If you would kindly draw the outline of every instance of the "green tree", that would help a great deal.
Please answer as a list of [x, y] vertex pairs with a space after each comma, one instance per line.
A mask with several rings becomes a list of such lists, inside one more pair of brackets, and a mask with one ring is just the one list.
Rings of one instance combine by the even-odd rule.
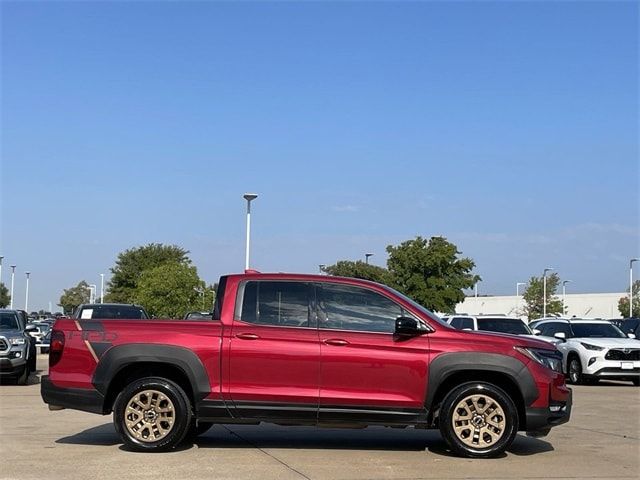
[[138, 281], [135, 293], [134, 302], [143, 305], [152, 316], [166, 318], [182, 318], [187, 311], [200, 310], [202, 303], [199, 290], [205, 285], [199, 278], [195, 267], [183, 263], [167, 262], [159, 266], [143, 271]]
[[373, 281], [384, 284], [390, 285], [392, 282], [391, 274], [387, 269], [360, 261], [355, 261], [341, 260], [335, 264], [324, 267], [323, 272], [333, 276], [339, 276], [363, 279]]
[[82, 280], [74, 287], [64, 290], [61, 296], [58, 304], [63, 310], [64, 314], [72, 314], [77, 307], [82, 304], [89, 303], [90, 295], [89, 285], [86, 281]]
[[453, 312], [456, 305], [465, 299], [463, 289], [471, 288], [481, 278], [471, 273], [476, 264], [471, 259], [458, 257], [461, 253], [454, 244], [449, 242], [443, 237], [433, 237], [428, 240], [419, 236], [415, 239], [406, 241], [397, 246], [389, 245], [386, 249], [389, 255], [387, 263], [388, 269], [392, 277], [393, 286], [427, 308], [439, 312]]
[[6, 308], [9, 304], [10, 306], [11, 297], [7, 288], [4, 284], [5, 283], [0, 283], [0, 308]]
[[[640, 280], [633, 281], [632, 310], [632, 317], [636, 318], [640, 316]], [[629, 299], [628, 295], [619, 299], [618, 306], [619, 311], [624, 318], [629, 318]], [[629, 292], [628, 287], [625, 291]]]
[[[523, 298], [525, 302], [523, 313], [527, 316], [530, 321], [543, 316], [544, 312], [544, 277], [536, 277], [531, 277], [523, 294]], [[547, 315], [564, 313], [562, 302], [555, 296], [560, 283], [560, 278], [556, 272], [547, 277], [546, 297], [547, 301], [546, 310]]]
[[189, 252], [177, 246], [152, 243], [147, 245], [129, 249], [119, 254], [115, 265], [111, 270], [112, 276], [107, 286], [108, 292], [104, 299], [110, 302], [129, 303], [135, 301], [138, 284], [145, 271], [154, 269], [165, 264], [178, 264], [187, 266], [191, 264], [191, 260], [187, 256]]

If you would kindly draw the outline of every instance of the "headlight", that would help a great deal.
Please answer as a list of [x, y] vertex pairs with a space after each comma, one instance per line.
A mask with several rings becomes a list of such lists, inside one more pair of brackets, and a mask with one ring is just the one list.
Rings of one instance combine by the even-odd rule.
[[562, 354], [556, 350], [550, 350], [526, 347], [522, 347], [516, 346], [515, 349], [519, 352], [545, 367], [557, 372], [562, 373]]
[[11, 338], [10, 341], [11, 345], [21, 345], [25, 344], [25, 339], [23, 338]]
[[580, 343], [585, 349], [593, 351], [600, 351], [604, 350], [604, 347], [602, 347], [586, 343], [580, 342]]

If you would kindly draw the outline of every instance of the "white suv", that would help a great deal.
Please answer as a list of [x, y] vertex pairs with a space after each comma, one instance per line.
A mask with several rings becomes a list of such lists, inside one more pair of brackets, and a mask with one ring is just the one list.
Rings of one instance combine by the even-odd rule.
[[459, 330], [463, 330], [484, 331], [501, 333], [534, 337], [532, 330], [519, 318], [515, 317], [509, 317], [498, 315], [451, 315], [444, 318], [451, 326]]
[[571, 383], [577, 384], [586, 383], [593, 383], [600, 379], [631, 380], [635, 386], [640, 386], [640, 340], [629, 338], [620, 330], [608, 321], [601, 320], [561, 319], [549, 319], [536, 322], [534, 332], [544, 339], [560, 339], [556, 346], [563, 354], [563, 368]]

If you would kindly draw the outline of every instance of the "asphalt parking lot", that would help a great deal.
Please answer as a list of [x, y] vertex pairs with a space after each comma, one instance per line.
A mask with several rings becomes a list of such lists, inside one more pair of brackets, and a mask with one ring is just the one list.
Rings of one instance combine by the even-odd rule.
[[[640, 389], [623, 382], [574, 387], [574, 412], [570, 423], [556, 428], [547, 438], [535, 439], [519, 435], [512, 447], [501, 459], [471, 460], [454, 457], [449, 454], [437, 431], [403, 430], [372, 428], [361, 430], [343, 430], [268, 426], [216, 426], [194, 443], [171, 453], [148, 454], [126, 452], [122, 449], [109, 416], [104, 417], [70, 410], [50, 412], [40, 398], [38, 377], [33, 376], [28, 386], [0, 385], [0, 479], [100, 479], [104, 478], [195, 479], [424, 479], [429, 478], [448, 479], [549, 478], [636, 479], [640, 477]], [[46, 368], [47, 356], [39, 356], [40, 375]]]

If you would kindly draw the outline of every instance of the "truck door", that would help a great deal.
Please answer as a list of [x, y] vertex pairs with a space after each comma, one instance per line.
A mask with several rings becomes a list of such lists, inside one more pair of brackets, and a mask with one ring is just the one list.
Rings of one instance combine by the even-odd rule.
[[235, 312], [230, 337], [227, 394], [233, 405], [234, 415], [243, 418], [256, 418], [316, 423], [319, 393], [320, 350], [315, 311], [315, 298], [313, 285], [307, 282], [288, 281], [250, 280], [239, 284]]
[[327, 422], [352, 420], [367, 423], [416, 423], [425, 413], [424, 408], [429, 356], [429, 337], [425, 335], [408, 338], [399, 338], [394, 335], [396, 318], [412, 315], [384, 294], [363, 287], [340, 284], [322, 283], [317, 285], [319, 335], [321, 350], [321, 369], [319, 422]]

